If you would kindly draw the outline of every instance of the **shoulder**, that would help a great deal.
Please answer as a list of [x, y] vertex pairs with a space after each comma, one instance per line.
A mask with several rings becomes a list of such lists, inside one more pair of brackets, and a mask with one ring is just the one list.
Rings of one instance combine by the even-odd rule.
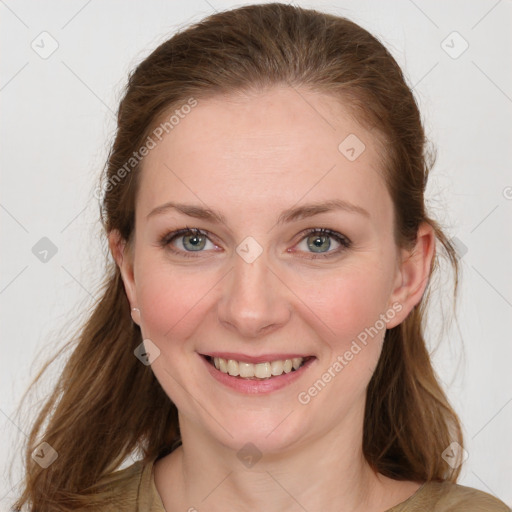
[[139, 460], [129, 466], [111, 473], [101, 478], [99, 482], [86, 491], [94, 496], [94, 505], [91, 501], [92, 508], [82, 510], [92, 510], [99, 512], [134, 512], [140, 510], [147, 512], [161, 512], [160, 503], [156, 499], [152, 491], [153, 473], [153, 465], [154, 461], [149, 461]]
[[418, 510], [424, 510], [423, 506], [428, 506], [432, 512], [511, 512], [511, 510], [506, 504], [495, 497], [485, 492], [472, 488], [445, 481], [446, 482], [428, 482], [408, 501], [407, 505], [419, 505]]

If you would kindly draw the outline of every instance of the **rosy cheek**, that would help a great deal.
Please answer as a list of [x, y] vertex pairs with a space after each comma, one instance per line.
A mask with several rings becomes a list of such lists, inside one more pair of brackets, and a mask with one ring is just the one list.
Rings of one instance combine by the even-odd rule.
[[140, 307], [145, 329], [144, 335], [148, 337], [154, 336], [163, 342], [170, 339], [176, 340], [186, 338], [199, 322], [198, 315], [206, 303], [204, 299], [210, 287], [200, 276], [182, 275], [163, 270], [159, 270], [153, 267], [151, 271], [145, 272], [140, 276], [140, 286], [137, 294], [140, 301]]
[[383, 331], [379, 329], [372, 329], [382, 312], [380, 305], [384, 303], [384, 295], [379, 286], [378, 276], [367, 275], [359, 275], [354, 273], [350, 278], [338, 279], [330, 284], [330, 295], [324, 295], [323, 301], [318, 301], [313, 308], [317, 314], [319, 319], [316, 323], [318, 330], [324, 332], [324, 340], [330, 347], [331, 357], [335, 357], [350, 349], [354, 340], [358, 341], [359, 345], [364, 348], [364, 357], [357, 357], [360, 364], [371, 365], [379, 352]]
[[362, 273], [354, 273], [350, 276], [345, 275], [330, 284], [333, 291], [330, 295], [330, 301], [326, 303], [327, 309], [333, 315], [342, 323], [348, 322], [348, 325], [356, 325], [365, 319], [365, 315], [371, 314], [372, 309], [375, 307], [375, 295], [379, 292], [376, 288], [376, 282], [369, 276]]

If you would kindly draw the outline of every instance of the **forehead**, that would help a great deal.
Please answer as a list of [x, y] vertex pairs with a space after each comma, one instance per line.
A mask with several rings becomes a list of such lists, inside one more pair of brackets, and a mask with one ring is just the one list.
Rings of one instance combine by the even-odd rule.
[[243, 211], [264, 213], [284, 209], [301, 201], [307, 202], [331, 199], [341, 199], [362, 205], [377, 222], [392, 207], [383, 179], [381, 156], [376, 135], [369, 132], [353, 118], [342, 104], [331, 96], [298, 88], [277, 87], [257, 93], [217, 96], [197, 101], [197, 105], [186, 114], [180, 116], [178, 121], [144, 159], [136, 210], [145, 216], [154, 207], [172, 200], [181, 200], [223, 211], [226, 215], [240, 218]]

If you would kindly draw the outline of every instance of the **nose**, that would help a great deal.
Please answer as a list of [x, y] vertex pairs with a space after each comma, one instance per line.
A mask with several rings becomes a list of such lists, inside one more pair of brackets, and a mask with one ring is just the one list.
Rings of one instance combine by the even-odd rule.
[[246, 338], [254, 338], [268, 334], [280, 328], [288, 322], [291, 316], [291, 304], [288, 299], [290, 291], [274, 270], [269, 267], [264, 253], [250, 264], [236, 254], [234, 258], [234, 268], [223, 281], [222, 295], [218, 304], [218, 314], [220, 322], [227, 328], [236, 332], [238, 336]]

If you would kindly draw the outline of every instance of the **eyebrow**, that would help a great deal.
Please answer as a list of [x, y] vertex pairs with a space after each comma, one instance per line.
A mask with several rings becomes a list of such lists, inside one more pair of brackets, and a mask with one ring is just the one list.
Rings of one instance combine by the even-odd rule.
[[[319, 214], [339, 210], [362, 215], [370, 219], [370, 213], [362, 207], [340, 199], [335, 199], [321, 202], [313, 203], [291, 208], [283, 211], [279, 217], [277, 224], [279, 225], [292, 222], [313, 216]], [[211, 209], [189, 204], [168, 202], [155, 208], [147, 215], [147, 219], [154, 216], [163, 214], [169, 211], [177, 211], [185, 215], [217, 224], [227, 224], [226, 219], [221, 213]]]

